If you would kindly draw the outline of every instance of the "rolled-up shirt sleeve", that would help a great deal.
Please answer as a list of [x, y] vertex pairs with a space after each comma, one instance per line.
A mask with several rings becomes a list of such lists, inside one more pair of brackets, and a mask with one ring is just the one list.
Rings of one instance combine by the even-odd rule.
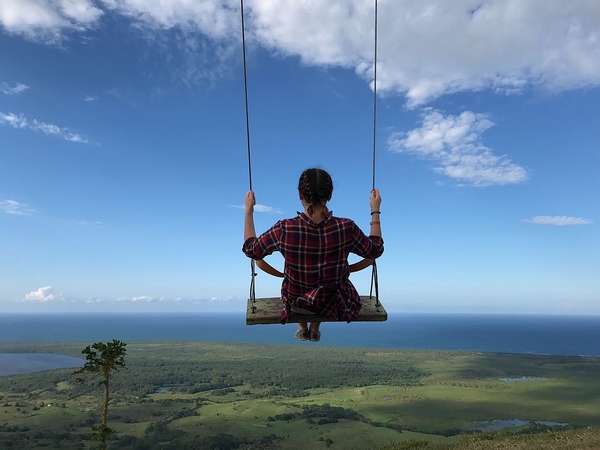
[[381, 236], [366, 236], [358, 226], [353, 223], [353, 246], [351, 252], [356, 254], [361, 257], [367, 259], [374, 259], [380, 257], [384, 250], [384, 242]]
[[281, 222], [277, 222], [274, 226], [258, 237], [252, 237], [247, 239], [244, 243], [242, 249], [243, 253], [248, 257], [255, 260], [260, 260], [278, 250], [282, 231]]

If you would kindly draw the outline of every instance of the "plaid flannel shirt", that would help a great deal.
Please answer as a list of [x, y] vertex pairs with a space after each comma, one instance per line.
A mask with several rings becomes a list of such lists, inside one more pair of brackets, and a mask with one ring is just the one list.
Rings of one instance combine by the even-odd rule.
[[360, 296], [349, 279], [348, 255], [354, 253], [361, 257], [370, 259], [379, 257], [383, 252], [383, 239], [378, 236], [366, 236], [351, 219], [334, 217], [331, 213], [320, 223], [315, 223], [304, 213], [299, 212], [297, 217], [280, 221], [260, 236], [247, 239], [242, 250], [250, 258], [260, 260], [276, 251], [280, 252], [285, 259], [284, 278], [281, 290], [283, 305], [281, 323], [285, 323], [292, 306], [302, 308], [325, 316], [334, 320], [344, 320], [349, 322], [357, 316], [361, 308]]

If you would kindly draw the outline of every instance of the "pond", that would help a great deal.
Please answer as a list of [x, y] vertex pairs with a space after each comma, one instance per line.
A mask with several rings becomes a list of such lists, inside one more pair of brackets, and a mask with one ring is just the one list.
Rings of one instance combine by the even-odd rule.
[[549, 380], [549, 378], [543, 377], [530, 377], [522, 376], [524, 377], [512, 378], [501, 378], [498, 380], [505, 382], [511, 383], [519, 381], [545, 381]]
[[9, 375], [22, 374], [47, 370], [66, 368], [75, 368], [83, 366], [85, 361], [81, 358], [66, 355], [37, 353], [0, 353], [0, 376], [5, 376]]
[[155, 394], [161, 394], [165, 393], [186, 387], [186, 385], [163, 385], [165, 386], [160, 386], [155, 390]]
[[525, 426], [531, 423], [536, 423], [541, 425], [550, 426], [567, 426], [567, 423], [561, 423], [549, 421], [526, 421], [518, 419], [510, 419], [506, 420], [498, 419], [488, 421], [474, 422], [477, 426], [473, 429], [483, 431], [496, 431], [508, 428], [519, 427]]

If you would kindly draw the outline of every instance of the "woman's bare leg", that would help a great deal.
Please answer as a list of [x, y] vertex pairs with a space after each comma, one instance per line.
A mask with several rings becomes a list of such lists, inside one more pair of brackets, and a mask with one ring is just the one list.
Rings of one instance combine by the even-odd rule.
[[321, 334], [319, 330], [321, 322], [313, 322], [310, 324], [309, 335], [309, 340], [313, 342], [317, 342], [320, 341], [320, 336]]
[[308, 328], [308, 324], [305, 322], [302, 322], [298, 323], [298, 330], [295, 332], [294, 337], [299, 340], [304, 341], [309, 340], [310, 336]]

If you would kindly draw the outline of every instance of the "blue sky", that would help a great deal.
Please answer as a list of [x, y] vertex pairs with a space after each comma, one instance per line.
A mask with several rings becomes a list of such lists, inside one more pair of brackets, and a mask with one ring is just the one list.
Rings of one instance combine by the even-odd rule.
[[[2, 0], [0, 10], [0, 312], [129, 311], [244, 311], [249, 288], [250, 263], [242, 254], [243, 198], [249, 187], [246, 141], [239, 2], [233, 1], [51, 0]], [[381, 299], [389, 312], [600, 313], [599, 155], [600, 129], [600, 11], [593, 2], [433, 0], [379, 0], [378, 122], [376, 184], [383, 198], [381, 221], [387, 250], [378, 262]], [[368, 230], [372, 156], [373, 1], [354, 0], [317, 2], [246, 0], [253, 187], [260, 207], [255, 215], [257, 232], [300, 209], [295, 185], [302, 170], [315, 165], [330, 171], [336, 187], [330, 207], [336, 215], [351, 217]], [[280, 281], [259, 274], [257, 296], [278, 296]], [[360, 292], [368, 293], [370, 273], [352, 276]], [[275, 254], [269, 261], [281, 267], [282, 259]]]

